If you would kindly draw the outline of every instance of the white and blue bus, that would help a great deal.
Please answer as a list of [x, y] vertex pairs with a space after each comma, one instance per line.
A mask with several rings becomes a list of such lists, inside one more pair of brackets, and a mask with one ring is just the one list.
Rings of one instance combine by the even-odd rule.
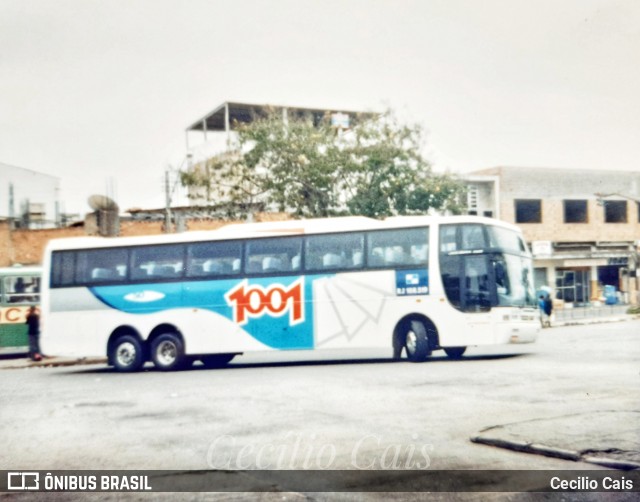
[[532, 258], [517, 227], [496, 220], [471, 216], [449, 217], [394, 217], [383, 221], [360, 217], [351, 217], [229, 225], [214, 231], [127, 238], [73, 238], [50, 241], [45, 254], [42, 300], [43, 321], [42, 348], [46, 354], [77, 357], [102, 356], [119, 371], [136, 371], [149, 361], [162, 370], [177, 369], [198, 360], [211, 368], [224, 365], [237, 355], [252, 351], [347, 349], [388, 347], [398, 359], [404, 354], [410, 361], [423, 361], [435, 350], [443, 349], [451, 358], [461, 357], [467, 346], [534, 342], [540, 326], [533, 287]]

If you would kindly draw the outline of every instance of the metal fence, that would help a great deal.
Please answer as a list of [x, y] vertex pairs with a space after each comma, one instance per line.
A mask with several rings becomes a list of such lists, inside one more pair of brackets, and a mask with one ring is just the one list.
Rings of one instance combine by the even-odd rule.
[[630, 305], [622, 304], [617, 305], [612, 305], [594, 306], [557, 309], [554, 310], [554, 316], [556, 321], [567, 321], [594, 318], [621, 316], [627, 313]]

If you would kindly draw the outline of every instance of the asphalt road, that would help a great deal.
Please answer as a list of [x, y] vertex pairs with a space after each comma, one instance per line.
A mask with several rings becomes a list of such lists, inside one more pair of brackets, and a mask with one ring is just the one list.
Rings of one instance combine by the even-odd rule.
[[324, 353], [263, 354], [238, 357], [225, 369], [209, 370], [197, 365], [186, 371], [163, 373], [150, 368], [135, 374], [119, 374], [104, 366], [79, 366], [59, 368], [37, 368], [2, 371], [0, 390], [0, 469], [167, 469], [190, 470], [217, 469], [352, 469], [356, 468], [480, 469], [595, 469], [587, 464], [510, 451], [469, 442], [470, 436], [490, 426], [578, 413], [639, 410], [640, 321], [545, 329], [536, 344], [498, 349], [472, 348], [461, 361], [451, 361], [438, 351], [427, 363], [394, 362], [388, 352], [362, 352], [358, 354]]

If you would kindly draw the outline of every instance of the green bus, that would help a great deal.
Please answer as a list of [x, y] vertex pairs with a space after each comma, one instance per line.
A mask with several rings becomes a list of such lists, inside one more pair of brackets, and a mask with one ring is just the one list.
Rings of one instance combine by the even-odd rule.
[[30, 306], [34, 305], [39, 306], [40, 302], [41, 278], [41, 268], [36, 266], [16, 266], [5, 268], [0, 268], [0, 348], [15, 347], [28, 347], [28, 340], [27, 327], [25, 323], [27, 312]]

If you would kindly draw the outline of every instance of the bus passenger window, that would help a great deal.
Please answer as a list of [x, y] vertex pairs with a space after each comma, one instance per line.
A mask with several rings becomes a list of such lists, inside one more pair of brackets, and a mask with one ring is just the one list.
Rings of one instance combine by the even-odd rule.
[[31, 303], [39, 301], [39, 280], [37, 277], [21, 276], [16, 277], [6, 277], [4, 281], [4, 289], [6, 297], [6, 301], [9, 303]]
[[281, 238], [275, 238], [257, 239], [249, 241], [246, 246], [247, 273], [265, 274], [291, 271], [294, 263], [293, 258], [300, 255], [302, 246], [302, 239], [298, 237], [285, 237]]
[[357, 269], [363, 267], [364, 239], [363, 233], [345, 233], [317, 236], [310, 236], [307, 238], [305, 251], [305, 266], [307, 270], [328, 270]]
[[184, 247], [181, 245], [164, 245], [160, 246], [142, 246], [133, 249], [133, 265], [135, 273], [131, 275], [133, 279], [144, 279], [147, 275], [149, 279], [165, 279], [178, 278], [182, 276], [184, 259]]
[[377, 231], [371, 232], [368, 236], [369, 251], [368, 264], [371, 267], [384, 267], [391, 268], [420, 265], [426, 265], [428, 254], [428, 228], [414, 228], [410, 229], [404, 229]]
[[[93, 284], [111, 282], [122, 282], [125, 278], [129, 254], [127, 250], [122, 248], [103, 249], [82, 251], [77, 252], [76, 269], [76, 282], [79, 284]], [[118, 272], [122, 269], [123, 273]]]
[[231, 275], [238, 274], [240, 270], [242, 247], [239, 242], [219, 242], [214, 241], [210, 242], [195, 243], [188, 246], [187, 271], [187, 277], [201, 277]]

